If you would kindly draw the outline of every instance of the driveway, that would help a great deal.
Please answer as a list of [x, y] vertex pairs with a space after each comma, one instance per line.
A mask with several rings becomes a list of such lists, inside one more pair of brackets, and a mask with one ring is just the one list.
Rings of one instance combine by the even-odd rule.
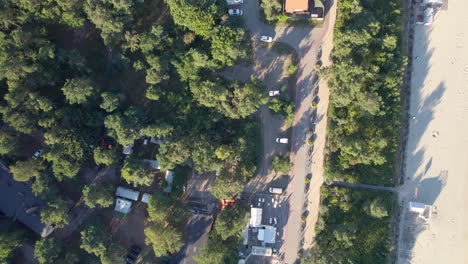
[[[315, 99], [312, 94], [312, 90], [318, 53], [323, 41], [331, 30], [335, 19], [335, 3], [328, 3], [329, 9], [322, 27], [311, 28], [305, 27], [275, 27], [264, 23], [259, 20], [259, 1], [248, 0], [243, 7], [244, 17], [255, 46], [259, 45], [259, 36], [264, 35], [272, 36], [274, 41], [286, 43], [296, 50], [300, 61], [296, 89], [296, 111], [293, 129], [291, 152], [291, 161], [293, 165], [291, 171], [289, 184], [286, 190], [289, 204], [289, 215], [282, 238], [284, 242], [279, 255], [283, 256], [281, 263], [290, 264], [295, 262], [301, 247], [300, 242], [305, 233], [307, 238], [304, 245], [306, 249], [310, 247], [313, 240], [313, 233], [314, 225], [318, 215], [319, 190], [323, 180], [323, 152], [325, 143], [328, 101], [329, 94], [326, 85], [322, 80], [318, 96], [319, 103], [317, 111], [317, 117], [315, 122], [311, 121], [311, 102]], [[317, 133], [313, 151], [309, 154], [309, 147], [306, 143], [309, 136], [309, 128], [315, 123]], [[306, 199], [315, 207], [308, 207], [309, 212], [306, 229], [302, 230], [301, 216], [303, 212], [303, 206]], [[311, 186], [306, 191], [305, 176], [312, 173]], [[265, 137], [271, 137], [268, 133], [269, 129], [262, 128], [265, 143]], [[257, 191], [265, 190], [265, 186], [258, 186]], [[268, 161], [263, 160], [261, 165], [268, 164]], [[262, 115], [262, 126], [266, 123]], [[267, 159], [269, 155], [264, 155], [263, 159]], [[255, 55], [256, 59], [262, 58]], [[254, 53], [258, 50], [254, 48]], [[276, 144], [272, 142], [268, 144]]]

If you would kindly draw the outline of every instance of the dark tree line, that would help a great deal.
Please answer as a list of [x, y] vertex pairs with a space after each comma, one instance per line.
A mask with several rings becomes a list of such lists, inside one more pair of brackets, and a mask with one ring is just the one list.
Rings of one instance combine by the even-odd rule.
[[403, 58], [401, 52], [401, 10], [398, 1], [342, 1], [339, 5], [339, 15], [335, 28], [333, 59], [333, 65], [323, 70], [322, 74], [328, 78], [331, 91], [329, 114], [328, 141], [329, 154], [327, 164], [327, 177], [351, 181], [386, 184], [392, 184], [393, 166], [400, 123], [400, 88], [402, 81]]

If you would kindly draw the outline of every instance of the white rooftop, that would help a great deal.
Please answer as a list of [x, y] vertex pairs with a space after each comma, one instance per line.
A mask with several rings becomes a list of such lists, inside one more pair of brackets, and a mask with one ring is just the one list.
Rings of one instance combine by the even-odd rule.
[[150, 200], [151, 195], [147, 193], [144, 193], [142, 196], [141, 201], [144, 203], [149, 203], [149, 198]]
[[262, 208], [251, 208], [251, 214], [250, 223], [249, 223], [251, 227], [259, 227], [261, 226], [262, 212]]
[[166, 170], [165, 181], [167, 182], [167, 186], [163, 189], [164, 192], [169, 193], [172, 191], [172, 185], [174, 176], [174, 172], [169, 170], [167, 172]]
[[117, 198], [116, 200], [115, 211], [117, 211], [126, 214], [130, 212], [131, 208], [132, 202], [128, 200], [120, 198]]
[[263, 226], [259, 228], [258, 233], [258, 240], [263, 242], [266, 243], [274, 244], [275, 243], [276, 233], [276, 228], [272, 226], [263, 225]]
[[140, 193], [137, 191], [136, 191], [122, 187], [118, 186], [120, 187], [117, 187], [115, 195], [121, 197], [126, 198], [131, 200], [138, 201], [138, 198]]

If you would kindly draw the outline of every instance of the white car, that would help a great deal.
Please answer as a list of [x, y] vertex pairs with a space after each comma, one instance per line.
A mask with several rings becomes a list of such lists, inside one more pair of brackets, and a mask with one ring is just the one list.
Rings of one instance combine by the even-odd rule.
[[287, 144], [288, 142], [288, 138], [276, 138], [276, 143]]
[[227, 4], [229, 5], [233, 5], [242, 4], [243, 2], [243, 0], [227, 0]]
[[261, 36], [260, 41], [264, 42], [268, 42], [268, 43], [272, 42], [272, 37], [268, 36]]
[[280, 95], [280, 91], [279, 90], [275, 90], [273, 91], [269, 91], [269, 96], [271, 97], [275, 96], [279, 96]]
[[239, 15], [239, 16], [243, 15], [243, 13], [241, 9], [230, 9], [229, 8], [228, 13], [230, 16]]
[[42, 149], [40, 149], [34, 153], [32, 157], [34, 159], [36, 159], [41, 156], [42, 152]]

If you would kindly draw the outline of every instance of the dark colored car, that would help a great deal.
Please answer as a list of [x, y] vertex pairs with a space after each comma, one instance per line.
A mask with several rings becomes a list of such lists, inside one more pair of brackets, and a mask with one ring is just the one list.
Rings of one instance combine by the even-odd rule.
[[128, 256], [124, 257], [124, 259], [125, 260], [127, 264], [133, 264], [135, 261], [136, 260], [130, 257], [131, 256]]

